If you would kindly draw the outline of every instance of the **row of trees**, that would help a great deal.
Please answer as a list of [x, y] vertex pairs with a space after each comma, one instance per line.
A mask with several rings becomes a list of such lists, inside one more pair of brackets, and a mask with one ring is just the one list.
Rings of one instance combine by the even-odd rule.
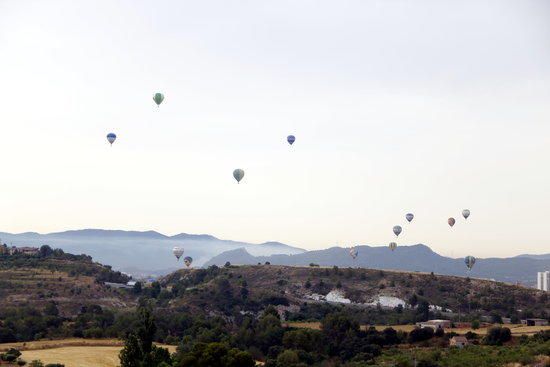
[[[170, 310], [150, 307], [152, 303], [144, 301], [137, 312], [114, 312], [95, 305], [83, 307], [77, 317], [69, 320], [61, 318], [54, 303], [50, 303], [42, 310], [23, 308], [0, 311], [0, 319], [4, 320], [0, 329], [0, 336], [12, 335], [5, 341], [26, 340], [41, 337], [64, 337], [68, 336], [99, 337], [116, 337], [125, 339], [126, 345], [121, 356], [125, 366], [247, 366], [255, 360], [265, 361], [267, 367], [310, 365], [318, 365], [329, 360], [356, 366], [366, 365], [378, 358], [384, 348], [405, 343], [428, 343], [440, 346], [447, 345], [447, 340], [453, 334], [444, 334], [442, 330], [434, 333], [432, 329], [416, 329], [409, 333], [399, 332], [391, 328], [379, 331], [373, 328], [361, 329], [358, 320], [345, 309], [328, 313], [322, 317], [321, 330], [296, 329], [284, 327], [275, 308], [267, 307], [260, 317], [236, 314], [230, 318], [212, 317], [190, 312], [186, 309]], [[488, 345], [500, 345], [509, 341], [511, 336], [510, 329], [498, 327], [490, 330], [481, 342]], [[172, 356], [164, 349], [153, 346], [153, 342], [161, 342], [178, 345], [178, 352]], [[540, 343], [549, 343], [550, 332], [531, 338]], [[475, 338], [475, 334], [469, 334], [469, 338]]]
[[[182, 312], [172, 316], [178, 321], [166, 325], [169, 320], [159, 314], [155, 315], [145, 306], [138, 311], [138, 317], [133, 331], [127, 334], [124, 348], [120, 355], [122, 367], [150, 366], [155, 367], [181, 366], [246, 367], [255, 365], [255, 360], [265, 361], [265, 367], [288, 367], [334, 365], [350, 367], [357, 367], [373, 365], [381, 355], [383, 349], [405, 343], [428, 343], [433, 346], [447, 345], [448, 339], [455, 334], [445, 334], [442, 329], [435, 332], [430, 328], [416, 329], [409, 333], [399, 332], [391, 328], [378, 332], [374, 327], [363, 330], [359, 327], [359, 323], [347, 314], [340, 312], [327, 315], [322, 321], [320, 330], [286, 328], [282, 326], [277, 311], [272, 307], [267, 307], [260, 318], [246, 317], [230, 322], [220, 318], [210, 318], [194, 317]], [[509, 328], [496, 327], [489, 330], [482, 342], [487, 345], [500, 345], [509, 341], [511, 337]], [[177, 353], [171, 355], [165, 350], [154, 346], [153, 342], [164, 329], [168, 329], [173, 332], [172, 341], [178, 341]], [[538, 333], [535, 337], [528, 338], [528, 342], [541, 347], [532, 348], [531, 354], [550, 346], [550, 331]], [[470, 333], [469, 338], [477, 338], [476, 334]], [[438, 366], [438, 364], [425, 364], [425, 366]]]

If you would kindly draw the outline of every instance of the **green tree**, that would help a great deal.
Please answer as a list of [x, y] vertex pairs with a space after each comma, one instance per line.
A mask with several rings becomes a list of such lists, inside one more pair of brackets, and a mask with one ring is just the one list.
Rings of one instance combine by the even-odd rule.
[[425, 321], [429, 319], [429, 304], [427, 301], [423, 300], [418, 303], [417, 312], [418, 317], [422, 320], [420, 321]]
[[152, 298], [157, 298], [161, 291], [161, 287], [159, 282], [156, 281], [152, 283], [151, 286], [150, 294]]
[[432, 338], [434, 335], [434, 331], [433, 329], [428, 327], [423, 327], [425, 328], [416, 328], [414, 329], [409, 333], [408, 340], [411, 343], [428, 340]]
[[44, 314], [50, 316], [57, 316], [59, 315], [59, 311], [54, 301], [47, 303], [45, 308], [44, 310]]
[[418, 303], [418, 298], [416, 294], [413, 294], [409, 299], [408, 303], [413, 307], [415, 307]]
[[493, 327], [488, 330], [486, 335], [483, 341], [485, 345], [500, 345], [511, 340], [511, 331], [509, 328], [497, 326], [498, 327]]
[[243, 300], [247, 300], [249, 293], [248, 289], [245, 287], [241, 287], [240, 293]]
[[234, 348], [229, 350], [225, 359], [225, 363], [226, 363], [225, 367], [252, 367], [256, 364], [250, 353]]
[[261, 349], [262, 351], [267, 352], [269, 348], [274, 345], [280, 345], [282, 342], [282, 338], [284, 333], [284, 329], [282, 328], [280, 320], [278, 316], [274, 316], [273, 312], [269, 312], [268, 307], [265, 314], [261, 317], [255, 330], [255, 345]]
[[286, 349], [301, 350], [308, 352], [315, 352], [320, 353], [324, 347], [324, 341], [321, 333], [317, 330], [300, 329], [296, 330], [291, 330], [284, 333], [283, 340], [283, 345]]
[[300, 359], [296, 351], [292, 350], [286, 350], [277, 356], [277, 367], [290, 367], [295, 366], [300, 363]]
[[167, 350], [163, 348], [159, 348], [153, 345], [153, 341], [157, 328], [152, 314], [149, 309], [141, 306], [138, 310], [138, 325], [135, 332], [128, 335], [125, 340], [125, 344], [119, 355], [121, 367], [156, 367], [163, 363], [171, 364], [171, 359]]
[[143, 354], [139, 346], [139, 342], [135, 334], [129, 334], [125, 340], [124, 346], [119, 355], [120, 362], [122, 367], [140, 367], [143, 359]]
[[54, 251], [53, 250], [49, 245], [44, 245], [40, 247], [39, 251], [40, 257], [47, 257], [52, 255]]
[[250, 353], [234, 348], [230, 349], [226, 344], [217, 342], [208, 344], [202, 343], [196, 343], [191, 352], [183, 354], [175, 364], [179, 367], [251, 367], [255, 366], [255, 362]]
[[[356, 341], [360, 328], [359, 323], [343, 312], [341, 313], [335, 313], [327, 315], [321, 322], [321, 329], [327, 341], [329, 354], [334, 355], [342, 353], [342, 349], [348, 350]], [[343, 349], [342, 346], [346, 346]]]

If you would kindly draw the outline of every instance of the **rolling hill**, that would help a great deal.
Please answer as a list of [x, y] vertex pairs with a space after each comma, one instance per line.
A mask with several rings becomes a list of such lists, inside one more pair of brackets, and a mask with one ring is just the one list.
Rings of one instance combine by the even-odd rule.
[[125, 283], [130, 279], [121, 273], [113, 271], [110, 267], [93, 262], [89, 256], [81, 255], [61, 254], [43, 258], [35, 256], [15, 255], [17, 256], [0, 255], [0, 311], [7, 307], [31, 307], [43, 310], [46, 304], [53, 302], [57, 305], [62, 315], [69, 316], [77, 314], [82, 306], [93, 304], [115, 309], [125, 309], [136, 304], [135, 297], [128, 292], [120, 292], [105, 285], [105, 282], [112, 282]]
[[334, 247], [324, 250], [310, 251], [292, 255], [253, 256], [244, 248], [225, 252], [206, 262], [204, 266], [215, 265], [224, 265], [228, 260], [231, 264], [244, 265], [249, 265], [268, 262], [275, 265], [306, 266], [313, 263], [323, 266], [357, 267], [425, 272], [433, 272], [438, 274], [462, 276], [491, 279], [512, 283], [519, 282], [526, 285], [534, 285], [536, 281], [536, 272], [550, 270], [550, 260], [543, 257], [537, 258], [528, 257], [494, 258], [478, 259], [471, 273], [466, 269], [463, 259], [455, 259], [442, 256], [436, 253], [424, 245], [401, 246], [392, 252], [386, 247], [358, 246], [359, 256], [355, 260], [350, 257], [348, 248]]
[[499, 313], [503, 316], [519, 314], [520, 310], [524, 311], [529, 310], [532, 314], [541, 316], [550, 314], [550, 299], [545, 292], [519, 286], [486, 280], [463, 277], [351, 268], [328, 268], [269, 265], [233, 266], [226, 267], [213, 267], [206, 269], [180, 270], [162, 278], [160, 282], [163, 287], [170, 290], [172, 297], [168, 304], [172, 308], [186, 307], [197, 312], [228, 312], [232, 314], [237, 310], [244, 312], [254, 311], [269, 304], [275, 304], [290, 312], [297, 312], [307, 304], [335, 304], [375, 309], [379, 305], [393, 308], [400, 304], [410, 303], [415, 294], [418, 301], [424, 300], [431, 305], [432, 310], [447, 310], [451, 312], [471, 312], [481, 314]]
[[257, 244], [219, 239], [213, 236], [205, 234], [193, 234], [181, 233], [171, 237], [154, 231], [129, 231], [115, 230], [86, 229], [44, 234], [29, 232], [17, 234], [7, 233], [0, 233], [0, 238], [3, 243], [19, 246], [40, 246], [46, 244], [56, 248], [60, 248], [67, 252], [78, 254], [85, 253], [90, 255], [99, 262], [112, 265], [115, 269], [124, 271], [135, 275], [158, 274], [166, 274], [183, 266], [181, 262], [177, 263], [170, 250], [175, 246], [185, 247], [185, 256], [191, 256], [194, 260], [194, 266], [200, 266], [209, 259], [225, 251], [240, 248], [246, 248], [251, 254], [262, 256], [277, 254], [297, 254], [305, 251], [304, 250], [276, 242], [269, 242]]

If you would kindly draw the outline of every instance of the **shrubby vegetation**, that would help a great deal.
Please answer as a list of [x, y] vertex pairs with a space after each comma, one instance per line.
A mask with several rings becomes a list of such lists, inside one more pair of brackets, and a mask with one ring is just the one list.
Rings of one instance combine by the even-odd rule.
[[72, 276], [77, 276], [81, 275], [94, 277], [99, 282], [107, 282], [124, 283], [128, 282], [130, 278], [118, 271], [113, 271], [111, 267], [93, 262], [91, 257], [87, 255], [75, 255], [67, 253], [60, 249], [53, 249], [47, 245], [42, 245], [38, 254], [32, 256], [21, 254], [15, 254], [11, 255], [0, 252], [0, 269], [7, 269], [34, 268], [65, 272]]
[[[550, 356], [550, 341], [542, 342], [534, 337], [528, 337], [526, 342], [519, 345], [495, 346], [487, 346], [475, 345], [469, 346], [463, 349], [453, 348], [447, 348], [400, 349], [394, 349], [386, 350], [382, 356], [375, 361], [381, 365], [387, 365], [389, 362], [396, 366], [403, 367], [413, 367], [416, 360], [416, 366], [449, 367], [462, 367], [466, 366], [485, 367], [503, 366], [509, 363], [520, 363], [523, 365], [529, 365], [533, 364], [543, 356]], [[537, 366], [545, 366], [545, 364], [537, 364]]]
[[[461, 350], [457, 348], [445, 348], [452, 334], [434, 333], [432, 329], [417, 329], [410, 333], [398, 332], [390, 327], [378, 332], [375, 328], [361, 329], [358, 322], [344, 312], [329, 313], [322, 319], [321, 330], [284, 328], [274, 307], [267, 307], [259, 318], [245, 316], [232, 322], [219, 318], [203, 318], [180, 314], [179, 322], [167, 328], [170, 319], [157, 314], [153, 323], [151, 312], [141, 308], [138, 318], [134, 327], [137, 332], [128, 334], [125, 348], [121, 355], [121, 361], [127, 361], [130, 354], [138, 357], [131, 363], [122, 362], [122, 367], [138, 366], [146, 360], [148, 364], [141, 365], [164, 367], [169, 366], [218, 366], [223, 367], [254, 366], [254, 360], [264, 361], [266, 367], [340, 366], [351, 367], [391, 365], [406, 367], [419, 366], [444, 367], [473, 366], [488, 367], [510, 362], [531, 363], [539, 356], [550, 355], [550, 331], [541, 332], [532, 337], [525, 337], [519, 345], [495, 346], [493, 342], [506, 343], [508, 329], [497, 327], [482, 340], [485, 345], [473, 345]], [[178, 352], [171, 356], [150, 347], [140, 347], [141, 340], [147, 340], [147, 346], [152, 340], [152, 335], [158, 338], [174, 326], [178, 332], [157, 341], [178, 343]], [[400, 344], [413, 343], [417, 348], [395, 348]], [[148, 332], [142, 332], [144, 325], [149, 325]], [[147, 335], [146, 339], [140, 339], [138, 335]]]

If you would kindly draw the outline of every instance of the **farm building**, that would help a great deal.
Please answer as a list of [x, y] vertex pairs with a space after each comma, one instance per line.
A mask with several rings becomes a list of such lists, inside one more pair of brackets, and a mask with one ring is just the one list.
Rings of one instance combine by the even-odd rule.
[[522, 324], [524, 324], [528, 326], [548, 326], [549, 324], [548, 320], [546, 319], [540, 319], [532, 318], [530, 319], [522, 320]]
[[462, 336], [455, 336], [450, 339], [449, 344], [451, 347], [455, 347], [462, 348], [468, 345], [469, 343], [466, 337]]
[[31, 255], [29, 256], [35, 255], [39, 253], [39, 248], [33, 247], [19, 247], [13, 246], [9, 249], [9, 254], [11, 255], [18, 254]]
[[429, 320], [424, 322], [420, 322], [416, 325], [422, 328], [427, 327], [434, 329], [434, 331], [440, 329], [450, 328], [451, 326], [451, 321], [449, 320], [441, 320], [435, 319], [437, 320]]

